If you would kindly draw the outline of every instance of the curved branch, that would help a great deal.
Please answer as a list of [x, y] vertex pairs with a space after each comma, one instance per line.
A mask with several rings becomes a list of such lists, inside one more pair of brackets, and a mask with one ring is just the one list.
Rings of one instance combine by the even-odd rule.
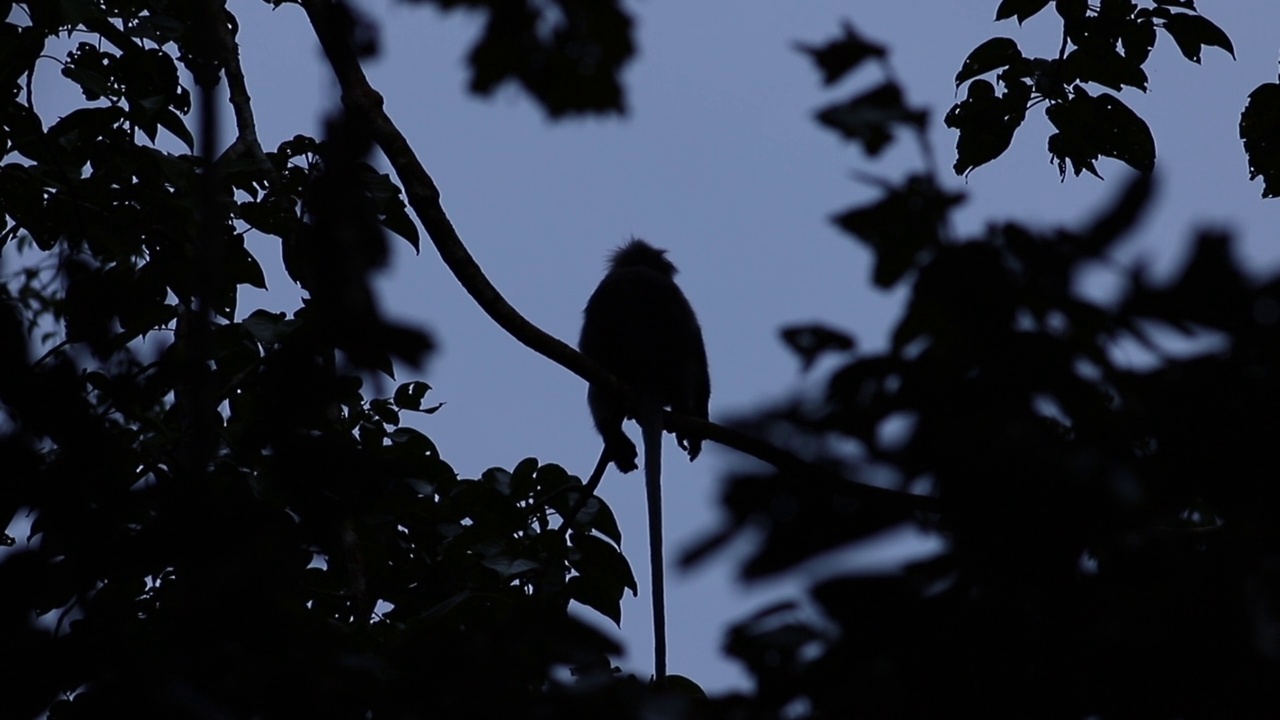
[[221, 61], [228, 88], [228, 101], [232, 108], [237, 131], [236, 140], [219, 156], [217, 163], [223, 163], [246, 154], [266, 172], [274, 177], [275, 171], [265, 154], [258, 136], [251, 101], [241, 63], [237, 40], [238, 24], [234, 16], [225, 8], [225, 0], [206, 0], [206, 11], [209, 16], [226, 20], [211, 23], [211, 36]]
[[[422, 165], [405, 138], [385, 112], [383, 98], [368, 82], [355, 51], [333, 11], [333, 4], [325, 0], [300, 0], [341, 88], [343, 105], [362, 119], [400, 181], [408, 201], [447, 267], [483, 311], [517, 341], [593, 384], [629, 398], [630, 390], [605, 370], [567, 344], [530, 323], [493, 286], [461, 240], [441, 204], [440, 190]], [[693, 417], [664, 412], [664, 430], [710, 440], [752, 456], [778, 468], [831, 477], [833, 473], [763, 441], [727, 427]], [[931, 512], [937, 509], [937, 499], [855, 483], [868, 497], [891, 503], [905, 504], [911, 509]]]
[[332, 4], [323, 0], [301, 0], [340, 86], [344, 105], [367, 123], [370, 132], [403, 186], [408, 201], [444, 262], [466, 291], [493, 320], [519, 342], [570, 370], [585, 380], [623, 391], [623, 386], [597, 365], [568, 345], [532, 324], [513, 307], [490, 282], [462, 242], [442, 206], [439, 189], [414, 153], [407, 140], [383, 110], [383, 97], [369, 84], [353, 48], [332, 12]]

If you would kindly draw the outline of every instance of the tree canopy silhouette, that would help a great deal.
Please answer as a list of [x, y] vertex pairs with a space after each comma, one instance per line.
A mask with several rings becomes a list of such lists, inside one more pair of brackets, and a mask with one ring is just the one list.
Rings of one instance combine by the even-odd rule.
[[[343, 0], [267, 0], [302, 7], [342, 92], [320, 138], [298, 135], [270, 150], [260, 144], [236, 42], [238, 22], [225, 0], [15, 0], [0, 3], [0, 402], [0, 561], [1, 715], [6, 717], [457, 718], [528, 717], [1253, 717], [1280, 701], [1280, 325], [1280, 276], [1246, 272], [1223, 233], [1200, 232], [1182, 271], [1166, 281], [1121, 268], [1118, 299], [1103, 304], [1080, 293], [1080, 275], [1106, 262], [1147, 208], [1157, 156], [1150, 128], [1117, 95], [1149, 87], [1143, 66], [1164, 34], [1194, 63], [1207, 47], [1234, 54], [1230, 38], [1188, 0], [1001, 0], [995, 19], [1024, 21], [1054, 5], [1063, 28], [1056, 57], [1028, 57], [1012, 37], [988, 39], [960, 62], [955, 82], [968, 88], [943, 121], [957, 132], [953, 171], [962, 176], [1002, 156], [1031, 108], [1041, 105], [1053, 129], [1046, 146], [1060, 175], [1096, 174], [1107, 157], [1139, 171], [1101, 215], [1055, 231], [997, 223], [972, 238], [956, 235], [949, 218], [964, 196], [944, 183], [925, 133], [931, 117], [896, 79], [888, 50], [846, 23], [830, 41], [798, 44], [830, 88], [855, 77], [864, 88], [817, 110], [816, 121], [874, 156], [904, 138], [916, 141], [921, 167], [901, 179], [868, 179], [880, 196], [831, 219], [874, 256], [873, 284], [908, 289], [907, 308], [884, 352], [863, 352], [849, 331], [825, 325], [788, 326], [780, 335], [806, 369], [822, 357], [835, 363], [820, 397], [800, 397], [726, 426], [667, 413], [666, 429], [735, 448], [771, 467], [724, 479], [725, 522], [685, 557], [696, 565], [741, 533], [758, 539], [741, 572], [764, 578], [903, 524], [940, 534], [944, 550], [891, 573], [829, 576], [798, 598], [739, 621], [724, 646], [754, 677], [751, 691], [708, 697], [690, 677], [653, 684], [614, 668], [617, 644], [567, 611], [575, 602], [619, 623], [623, 593], [638, 591], [612, 510], [565, 467], [535, 459], [461, 478], [425, 434], [401, 423], [406, 413], [435, 413], [427, 381], [410, 378], [379, 398], [364, 379], [422, 367], [435, 347], [427, 333], [386, 320], [369, 285], [394, 236], [418, 249], [425, 237], [478, 305], [514, 338], [588, 381], [627, 390], [579, 353], [526, 320], [487, 279], [444, 212], [437, 187], [363, 73], [362, 62], [378, 50], [378, 27]], [[516, 83], [553, 118], [627, 110], [620, 72], [635, 51], [631, 14], [616, 0], [428, 2], [485, 16], [469, 61], [473, 93]], [[1266, 83], [1241, 100], [1240, 141], [1265, 198], [1280, 194], [1280, 83]], [[248, 232], [278, 239], [284, 267], [306, 298], [292, 314], [236, 307], [238, 286], [266, 287], [262, 267], [244, 243]], [[57, 120], [40, 114], [31, 95], [38, 62], [53, 55], [84, 102]], [[1144, 346], [1154, 359], [1142, 368], [1115, 360], [1122, 345]], [[1170, 335], [1206, 340], [1192, 355], [1167, 351]], [[228, 147], [214, 143], [225, 110], [237, 132]], [[370, 164], [376, 150], [393, 173]]]

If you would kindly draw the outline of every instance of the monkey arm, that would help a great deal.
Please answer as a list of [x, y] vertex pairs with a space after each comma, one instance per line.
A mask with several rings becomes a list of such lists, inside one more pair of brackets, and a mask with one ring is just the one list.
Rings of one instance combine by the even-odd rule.
[[591, 384], [588, 390], [588, 405], [594, 422], [604, 444], [604, 454], [624, 474], [636, 469], [637, 450], [634, 444], [621, 428], [626, 416], [621, 401], [608, 391]]

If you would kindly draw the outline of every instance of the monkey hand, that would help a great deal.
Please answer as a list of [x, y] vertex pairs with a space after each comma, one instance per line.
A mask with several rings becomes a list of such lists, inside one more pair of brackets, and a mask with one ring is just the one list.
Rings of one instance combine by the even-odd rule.
[[633, 442], [624, 435], [614, 438], [609, 444], [610, 459], [621, 473], [628, 473], [637, 469], [637, 449]]
[[686, 436], [677, 435], [677, 442], [679, 447], [687, 453], [691, 462], [697, 458], [701, 451], [703, 441], [699, 438], [690, 438]]

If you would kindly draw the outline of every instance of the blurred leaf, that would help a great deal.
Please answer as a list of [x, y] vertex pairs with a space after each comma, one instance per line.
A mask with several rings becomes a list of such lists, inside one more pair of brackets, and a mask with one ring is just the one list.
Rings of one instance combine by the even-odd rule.
[[885, 48], [868, 41], [858, 35], [851, 23], [845, 20], [842, 24], [842, 36], [824, 45], [816, 46], [797, 43], [797, 49], [809, 55], [823, 73], [825, 86], [833, 85], [848, 73], [854, 70], [868, 59], [885, 57]]
[[901, 186], [895, 187], [881, 200], [873, 205], [852, 209], [832, 218], [836, 224], [869, 246], [875, 253], [874, 281], [878, 286], [887, 288], [897, 283], [915, 264], [924, 252], [933, 248], [940, 242], [942, 229], [952, 208], [963, 200], [962, 195], [943, 192], [927, 177], [913, 177]]
[[[472, 49], [469, 59], [472, 70], [471, 92], [487, 96], [507, 80], [520, 82], [552, 118], [581, 113], [620, 113], [625, 111], [625, 99], [618, 75], [634, 53], [631, 18], [616, 0], [557, 0], [547, 3], [507, 2], [500, 0], [483, 0], [470, 5], [485, 9], [488, 14], [482, 36]], [[456, 3], [440, 3], [448, 7]]]
[[850, 335], [821, 325], [810, 325], [792, 326], [784, 328], [781, 333], [783, 339], [791, 349], [801, 357], [802, 368], [808, 371], [819, 356], [827, 352], [842, 352], [851, 350], [854, 346], [854, 340]]
[[892, 140], [892, 128], [894, 124], [905, 124], [919, 131], [924, 127], [925, 112], [909, 110], [904, 104], [900, 88], [895, 83], [885, 83], [874, 89], [843, 102], [827, 106], [819, 111], [816, 116], [821, 123], [835, 130], [847, 139], [861, 143], [868, 154], [874, 157]]

